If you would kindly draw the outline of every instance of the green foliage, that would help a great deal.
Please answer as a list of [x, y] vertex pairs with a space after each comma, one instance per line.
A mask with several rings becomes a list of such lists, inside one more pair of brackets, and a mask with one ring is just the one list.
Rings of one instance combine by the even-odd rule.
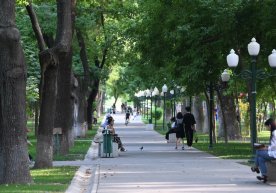
[[164, 111], [160, 108], [156, 108], [156, 115], [154, 111], [152, 115], [154, 119], [159, 120], [161, 119], [163, 112]]

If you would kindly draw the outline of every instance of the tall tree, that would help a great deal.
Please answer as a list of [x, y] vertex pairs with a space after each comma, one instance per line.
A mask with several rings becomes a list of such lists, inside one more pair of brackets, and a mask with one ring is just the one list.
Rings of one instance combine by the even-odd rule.
[[31, 179], [28, 166], [27, 138], [26, 131], [26, 109], [25, 105], [26, 99], [25, 93], [26, 85], [26, 69], [24, 56], [20, 41], [20, 34], [15, 24], [15, 0], [0, 0], [0, 48], [1, 52], [0, 57], [0, 130], [0, 184], [9, 183], [27, 183], [31, 182]]
[[[53, 132], [55, 115], [56, 107], [57, 85], [58, 66], [60, 62], [59, 59], [64, 58], [69, 54], [71, 50], [72, 28], [72, 19], [71, 0], [56, 0], [57, 8], [57, 27], [56, 38], [53, 47], [47, 49], [46, 44], [39, 26], [39, 24], [35, 14], [31, 9], [28, 10], [32, 23], [33, 28], [37, 39], [40, 51], [39, 56], [41, 71], [41, 104], [37, 140], [37, 155], [35, 164], [34, 168], [41, 168], [52, 167], [53, 153]], [[26, 8], [31, 8], [30, 6]]]
[[[55, 115], [55, 128], [62, 128], [62, 135], [60, 151], [61, 154], [64, 155], [69, 153], [69, 145], [73, 143], [73, 132], [72, 128], [73, 122], [73, 99], [71, 94], [72, 90], [71, 82], [72, 74], [72, 50], [71, 46], [72, 36], [70, 34], [71, 38], [68, 38], [68, 45], [71, 48], [65, 54], [59, 55], [58, 75], [57, 90], [56, 114]], [[71, 0], [72, 5], [71, 6], [71, 16], [72, 14], [71, 22], [69, 21], [66, 22], [66, 25], [69, 25], [68, 30], [74, 31], [74, 24], [75, 10], [76, 0]]]

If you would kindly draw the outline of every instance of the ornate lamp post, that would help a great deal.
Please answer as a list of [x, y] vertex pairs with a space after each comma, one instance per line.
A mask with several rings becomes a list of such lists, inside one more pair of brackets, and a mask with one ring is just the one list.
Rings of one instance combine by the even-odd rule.
[[156, 116], [157, 118], [156, 111], [156, 104], [157, 98], [159, 94], [159, 90], [155, 87], [153, 91], [154, 100], [155, 112], [155, 128], [157, 124], [156, 121]]
[[[214, 90], [221, 90], [225, 88], [226, 84], [220, 85], [222, 84], [216, 84], [212, 81], [210, 81], [209, 86], [208, 84], [207, 89], [209, 93], [209, 149], [212, 149], [213, 147], [213, 126], [214, 128], [213, 122], [214, 100]], [[221, 79], [223, 83], [225, 83], [229, 81], [230, 77], [229, 72], [228, 74], [227, 70], [223, 70], [225, 71], [221, 74]]]
[[[237, 75], [246, 80], [250, 80], [251, 88], [250, 112], [250, 120], [251, 138], [251, 142], [253, 155], [254, 157], [255, 152], [255, 148], [254, 150], [253, 144], [257, 142], [256, 118], [256, 80], [259, 79], [265, 79], [266, 77], [275, 76], [273, 75], [268, 73], [261, 69], [257, 70], [256, 63], [257, 57], [259, 53], [260, 49], [260, 44], [257, 43], [255, 38], [252, 38], [250, 43], [248, 45], [248, 51], [250, 56], [252, 57], [250, 69], [242, 71], [241, 73]], [[227, 57], [227, 63], [230, 68], [237, 67], [239, 61], [239, 57], [232, 48], [230, 52], [230, 53]], [[268, 58], [269, 64], [272, 68], [276, 68], [276, 51], [274, 50], [273, 49], [272, 54], [270, 54]]]
[[175, 114], [175, 107], [174, 94], [174, 90], [170, 90], [171, 102], [171, 107], [172, 115], [174, 118]]
[[163, 96], [164, 100], [164, 105], [163, 103], [164, 108], [163, 111], [164, 109], [163, 116], [163, 130], [165, 130], [165, 123], [166, 109], [166, 94], [168, 90], [168, 88], [166, 84], [164, 84], [162, 88], [162, 92], [164, 97]]
[[152, 124], [152, 102], [153, 90], [152, 89], [148, 90], [150, 91], [150, 110], [151, 116], [150, 114], [149, 124]]
[[142, 104], [143, 109], [142, 112], [144, 118], [145, 116], [145, 91], [141, 91], [141, 96], [143, 103], [142, 102], [143, 106]]

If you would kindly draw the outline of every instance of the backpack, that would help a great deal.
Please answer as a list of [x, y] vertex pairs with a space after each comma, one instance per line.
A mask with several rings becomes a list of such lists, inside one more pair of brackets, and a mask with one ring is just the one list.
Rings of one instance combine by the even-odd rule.
[[176, 119], [176, 123], [175, 126], [176, 124], [175, 131], [176, 132], [178, 132], [183, 131], [184, 133], [183, 119]]

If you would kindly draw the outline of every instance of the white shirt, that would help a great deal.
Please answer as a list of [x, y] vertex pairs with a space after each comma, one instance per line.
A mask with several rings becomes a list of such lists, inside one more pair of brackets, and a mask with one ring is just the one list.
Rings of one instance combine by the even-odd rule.
[[272, 133], [272, 139], [271, 137], [270, 145], [268, 147], [268, 154], [271, 158], [272, 157], [276, 158], [276, 131], [275, 129]]

